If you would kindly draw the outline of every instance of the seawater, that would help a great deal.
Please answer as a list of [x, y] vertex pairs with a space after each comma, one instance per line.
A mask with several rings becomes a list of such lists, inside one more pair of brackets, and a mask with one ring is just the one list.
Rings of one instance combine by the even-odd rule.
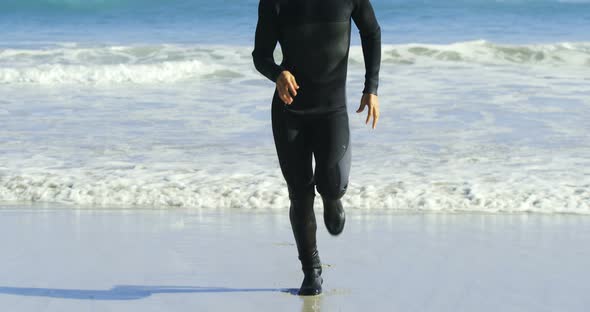
[[[58, 202], [74, 206], [223, 208], [287, 210], [288, 194], [276, 158], [270, 123], [270, 106], [274, 85], [255, 70], [251, 58], [258, 1], [144, 0], [7, 0], [0, 5], [0, 201]], [[525, 0], [372, 1], [382, 29], [383, 51], [379, 99], [382, 114], [375, 131], [364, 124], [365, 114], [355, 114], [362, 90], [364, 66], [358, 31], [353, 27], [347, 90], [353, 157], [350, 185], [343, 202], [351, 209], [365, 209], [510, 212], [516, 211], [590, 213], [590, 40], [590, 1]], [[278, 63], [282, 57], [278, 48], [274, 56]]]

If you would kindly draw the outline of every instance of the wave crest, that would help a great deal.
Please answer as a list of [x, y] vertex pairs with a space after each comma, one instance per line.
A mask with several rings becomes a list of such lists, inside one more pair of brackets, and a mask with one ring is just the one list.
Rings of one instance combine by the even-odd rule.
[[[167, 83], [205, 79], [261, 78], [252, 65], [250, 46], [186, 46], [174, 45], [81, 47], [76, 44], [64, 44], [44, 49], [8, 49], [0, 50], [0, 84], [98, 84], [131, 83], [142, 84]], [[590, 42], [568, 42], [551, 44], [519, 45], [496, 44], [483, 40], [472, 41], [447, 44], [427, 44], [415, 43], [391, 45], [382, 45], [382, 66], [402, 65], [445, 66], [450, 63], [454, 64], [461, 63], [469, 65], [509, 65], [571, 67], [590, 68]], [[352, 46], [350, 52], [349, 62], [358, 69], [365, 63], [360, 46]], [[275, 57], [278, 63], [281, 58], [280, 49], [276, 49]]]
[[497, 44], [484, 40], [461, 42], [450, 44], [418, 44], [384, 45], [382, 61], [386, 63], [405, 64], [411, 64], [431, 62], [461, 62], [483, 64], [510, 64], [568, 66], [590, 66], [590, 42], [579, 42], [573, 43], [567, 42], [551, 44], [514, 45], [502, 44]]

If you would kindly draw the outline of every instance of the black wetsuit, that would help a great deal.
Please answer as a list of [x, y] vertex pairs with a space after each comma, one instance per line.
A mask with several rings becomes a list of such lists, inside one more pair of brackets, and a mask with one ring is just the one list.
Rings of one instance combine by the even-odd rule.
[[[336, 200], [343, 196], [348, 185], [351, 158], [350, 135], [346, 105], [346, 80], [351, 31], [351, 18], [359, 29], [366, 71], [363, 93], [377, 94], [378, 78], [381, 56], [381, 31], [369, 0], [260, 0], [254, 47], [252, 54], [255, 68], [274, 83], [282, 71], [287, 70], [293, 74], [300, 88], [289, 106], [279, 98], [276, 88], [273, 96], [271, 113], [274, 140], [282, 172], [288, 186], [290, 199], [299, 198], [313, 190], [314, 184], [322, 196]], [[284, 58], [279, 66], [272, 55], [278, 41]], [[315, 177], [312, 167], [312, 152], [316, 162]]]

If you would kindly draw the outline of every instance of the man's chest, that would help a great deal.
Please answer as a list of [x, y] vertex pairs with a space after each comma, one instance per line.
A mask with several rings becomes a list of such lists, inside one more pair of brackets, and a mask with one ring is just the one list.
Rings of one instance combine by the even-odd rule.
[[353, 3], [352, 0], [277, 0], [277, 11], [280, 23], [284, 25], [294, 25], [312, 23], [335, 22], [349, 21], [353, 7]]

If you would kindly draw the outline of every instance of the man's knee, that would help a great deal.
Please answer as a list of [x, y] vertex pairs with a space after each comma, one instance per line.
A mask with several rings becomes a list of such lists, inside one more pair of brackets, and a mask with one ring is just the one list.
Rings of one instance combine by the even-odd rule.
[[341, 198], [345, 195], [348, 185], [347, 181], [346, 183], [339, 183], [328, 185], [322, 184], [318, 184], [317, 187], [318, 193], [323, 197], [327, 199], [336, 200]]
[[318, 191], [323, 197], [335, 200], [340, 198], [345, 194], [348, 187], [351, 163], [351, 154], [349, 146], [339, 160], [334, 165], [329, 165], [329, 163], [323, 162], [316, 166], [315, 179]]
[[335, 200], [341, 198], [346, 192], [349, 183], [350, 161], [350, 153], [346, 153], [342, 159], [338, 163], [335, 167], [325, 169], [316, 167], [317, 170], [315, 176], [318, 193], [320, 193], [323, 197]]

